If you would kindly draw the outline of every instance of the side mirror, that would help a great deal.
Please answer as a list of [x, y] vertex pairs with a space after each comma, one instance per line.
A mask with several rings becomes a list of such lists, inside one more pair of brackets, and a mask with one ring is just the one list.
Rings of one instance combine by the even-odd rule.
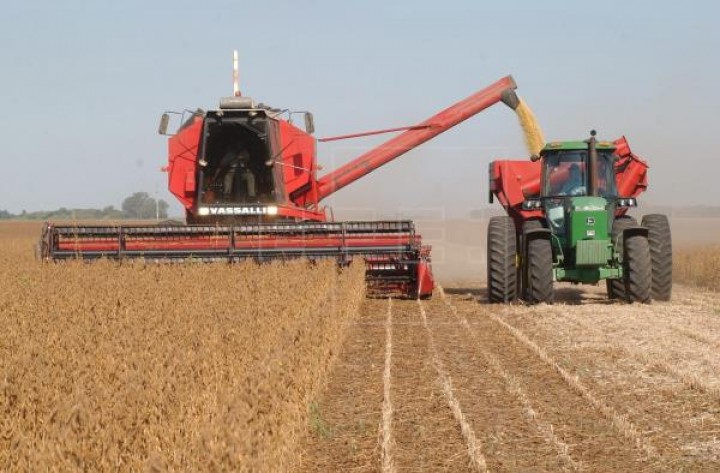
[[304, 114], [305, 124], [305, 129], [308, 134], [313, 134], [315, 130], [314, 123], [314, 118], [312, 114], [313, 113], [307, 112]]
[[161, 117], [160, 122], [158, 129], [158, 133], [161, 135], [166, 135], [169, 123], [169, 114], [167, 113], [163, 113]]

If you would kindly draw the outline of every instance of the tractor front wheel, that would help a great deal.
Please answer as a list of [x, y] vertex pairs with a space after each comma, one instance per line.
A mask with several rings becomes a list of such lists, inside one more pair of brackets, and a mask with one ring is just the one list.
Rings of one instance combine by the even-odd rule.
[[531, 304], [544, 303], [552, 303], [554, 294], [553, 287], [553, 259], [551, 242], [549, 238], [540, 236], [532, 237], [531, 235], [526, 244], [526, 257], [524, 262], [526, 274], [527, 287], [525, 289], [525, 301]]
[[624, 258], [625, 280], [625, 299], [629, 302], [637, 302], [646, 303], [650, 302], [651, 296], [651, 292], [652, 272], [650, 246], [647, 237], [641, 233], [630, 234], [624, 237]]
[[[611, 236], [614, 247], [618, 252], [622, 252], [624, 247], [623, 233], [626, 228], [637, 227], [638, 223], [635, 218], [628, 216], [620, 216], [614, 220]], [[624, 279], [606, 279], [607, 292], [609, 299], [625, 299], [625, 283]]]
[[513, 220], [507, 216], [498, 216], [490, 218], [487, 234], [487, 277], [488, 299], [490, 303], [508, 303], [514, 301], [517, 296], [517, 276], [516, 263], [517, 251], [516, 230]]
[[648, 239], [650, 247], [652, 274], [651, 296], [653, 300], [664, 301], [668, 301], [671, 299], [672, 287], [672, 247], [670, 226], [666, 215], [658, 214], [651, 214], [643, 217], [642, 222], [642, 226], [648, 228]]

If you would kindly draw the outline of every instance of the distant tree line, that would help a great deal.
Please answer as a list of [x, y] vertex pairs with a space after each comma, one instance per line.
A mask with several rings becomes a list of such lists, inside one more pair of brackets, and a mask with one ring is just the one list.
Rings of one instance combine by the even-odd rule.
[[24, 210], [18, 214], [14, 214], [5, 210], [0, 210], [0, 220], [18, 219], [23, 220], [93, 220], [142, 219], [152, 219], [156, 218], [164, 219], [168, 218], [168, 203], [161, 199], [157, 200], [153, 198], [146, 192], [136, 192], [122, 201], [121, 208], [117, 209], [113, 206], [107, 206], [101, 209], [87, 208], [78, 208], [70, 209], [63, 207], [56, 210], [28, 212]]

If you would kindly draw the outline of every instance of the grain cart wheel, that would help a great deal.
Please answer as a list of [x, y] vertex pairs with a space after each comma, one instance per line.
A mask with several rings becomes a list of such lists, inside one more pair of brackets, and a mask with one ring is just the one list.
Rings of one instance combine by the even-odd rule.
[[526, 243], [526, 256], [524, 263], [526, 278], [525, 298], [526, 302], [533, 304], [545, 302], [546, 303], [553, 303], [553, 259], [551, 241], [546, 234], [535, 235], [530, 234]]
[[487, 264], [488, 298], [490, 303], [506, 303], [514, 301], [517, 296], [517, 282], [516, 259], [517, 247], [515, 226], [513, 220], [507, 216], [497, 216], [491, 218], [488, 225], [487, 242]]
[[[615, 219], [612, 230], [612, 240], [618, 252], [623, 252], [623, 231], [627, 228], [639, 226], [635, 218], [628, 216], [622, 216]], [[606, 283], [608, 296], [609, 299], [625, 299], [625, 283], [624, 279], [606, 279]]]
[[652, 299], [660, 301], [668, 301], [671, 299], [672, 287], [672, 252], [671, 231], [667, 216], [660, 214], [651, 214], [643, 217], [642, 222], [642, 226], [648, 228], [648, 239], [650, 247], [652, 274], [651, 295]]
[[649, 303], [651, 292], [652, 272], [650, 248], [647, 236], [639, 232], [625, 235], [624, 242], [624, 259], [623, 263], [625, 271], [625, 299], [629, 302], [634, 302]]

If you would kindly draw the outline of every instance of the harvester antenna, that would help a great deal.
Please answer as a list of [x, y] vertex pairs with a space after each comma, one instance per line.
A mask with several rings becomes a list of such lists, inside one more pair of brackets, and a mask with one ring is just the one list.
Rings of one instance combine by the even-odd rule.
[[238, 56], [238, 51], [234, 49], [233, 54], [233, 96], [238, 97], [242, 95], [239, 88], [239, 79]]

